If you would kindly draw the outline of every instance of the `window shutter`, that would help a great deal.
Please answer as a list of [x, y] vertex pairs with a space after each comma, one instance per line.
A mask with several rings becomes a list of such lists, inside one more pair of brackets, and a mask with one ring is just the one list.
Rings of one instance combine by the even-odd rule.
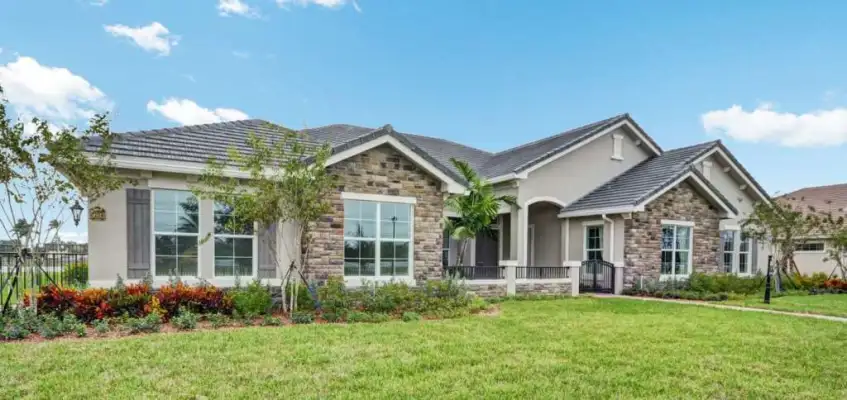
[[127, 209], [127, 279], [141, 279], [151, 272], [151, 223], [150, 190], [136, 189], [126, 189]]
[[276, 278], [277, 265], [274, 261], [274, 257], [272, 249], [276, 248], [277, 240], [277, 228], [278, 224], [274, 224], [259, 232], [258, 255], [258, 278], [262, 279], [267, 278]]

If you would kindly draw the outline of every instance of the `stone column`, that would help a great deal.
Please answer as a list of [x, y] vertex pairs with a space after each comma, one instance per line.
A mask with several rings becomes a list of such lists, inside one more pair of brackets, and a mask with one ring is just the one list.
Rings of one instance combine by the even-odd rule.
[[527, 226], [528, 222], [527, 213], [527, 208], [512, 207], [512, 211], [510, 215], [511, 219], [511, 235], [510, 258], [517, 261], [520, 265], [525, 266], [527, 265]]

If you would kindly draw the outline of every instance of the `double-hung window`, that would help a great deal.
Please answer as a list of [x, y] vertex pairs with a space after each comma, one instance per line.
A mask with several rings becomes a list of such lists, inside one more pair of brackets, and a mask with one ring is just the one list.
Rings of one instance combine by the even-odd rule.
[[153, 190], [152, 214], [153, 240], [153, 270], [155, 276], [198, 276], [199, 205], [197, 199], [191, 192], [174, 190], [158, 190]]
[[681, 223], [667, 222], [663, 221], [662, 228], [661, 275], [663, 278], [674, 279], [687, 278], [691, 270], [691, 246], [693, 238], [693, 226], [689, 223]]
[[735, 245], [736, 230], [726, 230], [720, 232], [721, 237], [723, 245], [723, 265], [726, 273], [734, 273]]
[[746, 275], [752, 273], [752, 250], [753, 252], [752, 240], [744, 233], [736, 229], [728, 229], [720, 232], [722, 244], [722, 256], [724, 269], [726, 273]]
[[254, 226], [251, 222], [238, 227], [232, 222], [234, 207], [217, 201], [214, 206], [214, 253], [215, 277], [248, 277], [255, 276], [255, 261], [254, 250], [256, 242]]
[[592, 225], [585, 227], [585, 254], [586, 260], [603, 260], [603, 225]]
[[411, 248], [412, 232], [412, 204], [344, 199], [344, 274], [348, 277], [407, 277], [411, 275], [413, 253]]
[[738, 268], [738, 274], [751, 274], [751, 241], [749, 237], [742, 233], [741, 238], [739, 245], [739, 250], [738, 257], [739, 261]]

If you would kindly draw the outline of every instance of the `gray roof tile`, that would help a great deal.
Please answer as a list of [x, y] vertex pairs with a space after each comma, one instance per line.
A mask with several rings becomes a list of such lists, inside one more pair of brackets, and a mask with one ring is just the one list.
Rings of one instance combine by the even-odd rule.
[[[644, 161], [594, 190], [567, 206], [563, 211], [572, 212], [599, 209], [633, 206], [638, 204], [669, 185], [689, 171], [698, 172], [692, 168], [692, 162], [709, 151], [720, 145], [719, 140], [671, 150], [660, 155]], [[702, 179], [709, 185], [708, 180]], [[719, 191], [713, 190], [720, 196]]]

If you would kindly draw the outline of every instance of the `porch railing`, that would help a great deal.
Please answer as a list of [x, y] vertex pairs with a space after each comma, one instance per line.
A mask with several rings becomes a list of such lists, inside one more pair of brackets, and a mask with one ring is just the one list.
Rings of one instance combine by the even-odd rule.
[[570, 277], [569, 272], [570, 268], [559, 266], [518, 266], [516, 269], [516, 279], [538, 279], [542, 280], [557, 279], [565, 279]]
[[444, 268], [443, 273], [444, 277], [449, 277], [454, 279], [475, 280], [494, 280], [505, 279], [505, 267], [495, 266], [449, 266]]

